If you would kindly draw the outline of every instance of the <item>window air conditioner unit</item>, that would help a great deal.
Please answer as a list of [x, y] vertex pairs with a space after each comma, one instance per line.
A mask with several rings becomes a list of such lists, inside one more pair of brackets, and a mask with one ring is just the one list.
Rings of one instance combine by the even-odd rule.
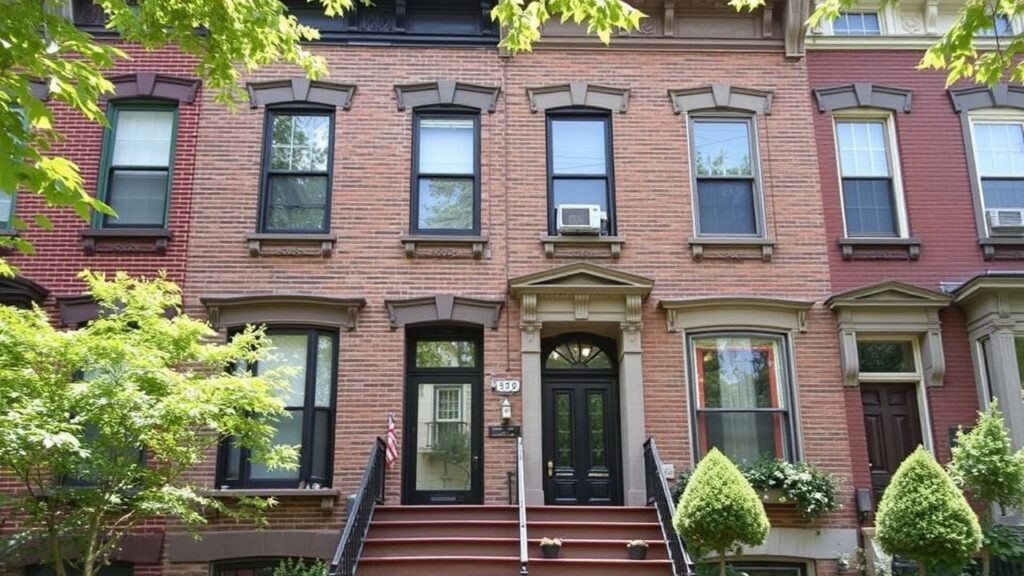
[[1001, 209], [987, 209], [987, 215], [992, 234], [1008, 234], [1019, 235], [1024, 233], [1024, 209]]
[[599, 205], [573, 204], [560, 204], [557, 209], [557, 229], [560, 235], [600, 235], [604, 215]]

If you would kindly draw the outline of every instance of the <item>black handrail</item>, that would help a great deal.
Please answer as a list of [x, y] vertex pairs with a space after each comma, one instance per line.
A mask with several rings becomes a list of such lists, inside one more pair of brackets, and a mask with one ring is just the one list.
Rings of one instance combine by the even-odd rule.
[[519, 524], [520, 554], [520, 576], [528, 576], [528, 543], [526, 510], [524, 462], [524, 450], [522, 436], [517, 437], [517, 497]]
[[654, 439], [650, 437], [644, 444], [644, 452], [646, 487], [648, 505], [654, 503], [656, 509], [669, 555], [672, 562], [674, 576], [695, 576], [695, 566], [686, 549], [683, 540], [675, 530], [672, 521], [675, 507]]
[[385, 464], [386, 444], [379, 436], [375, 441], [359, 488], [351, 505], [351, 509], [328, 572], [329, 576], [354, 576], [357, 565], [373, 514], [375, 505], [384, 501], [385, 485]]

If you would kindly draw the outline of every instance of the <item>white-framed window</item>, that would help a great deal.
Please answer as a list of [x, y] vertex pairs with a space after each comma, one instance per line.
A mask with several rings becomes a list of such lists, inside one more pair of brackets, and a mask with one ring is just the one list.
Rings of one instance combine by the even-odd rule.
[[882, 34], [882, 24], [880, 16], [878, 12], [870, 11], [862, 11], [858, 12], [844, 12], [832, 22], [832, 30], [834, 35], [839, 36], [877, 36]]
[[462, 386], [440, 386], [435, 389], [435, 421], [440, 422], [461, 422], [463, 418]]
[[975, 163], [975, 171], [986, 232], [990, 235], [1009, 235], [1019, 236], [1024, 230], [1024, 114], [1005, 115], [992, 111], [973, 112], [970, 120], [971, 138]]
[[694, 113], [689, 120], [690, 158], [694, 196], [693, 204], [696, 234], [700, 237], [764, 237], [763, 199], [760, 172], [756, 116], [744, 114], [716, 113]]
[[894, 121], [889, 113], [863, 110], [838, 113], [834, 119], [834, 128], [844, 221], [845, 236], [849, 238], [904, 238], [909, 236]]

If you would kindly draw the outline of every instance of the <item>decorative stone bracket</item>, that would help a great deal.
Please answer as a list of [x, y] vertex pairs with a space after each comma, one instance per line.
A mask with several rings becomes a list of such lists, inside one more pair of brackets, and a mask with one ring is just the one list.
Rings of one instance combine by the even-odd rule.
[[249, 255], [253, 257], [268, 256], [309, 256], [326, 258], [332, 255], [337, 237], [333, 234], [288, 234], [266, 233], [254, 233], [246, 236], [248, 247]]
[[607, 258], [618, 259], [621, 254], [621, 250], [626, 241], [626, 237], [616, 236], [554, 236], [542, 235], [541, 240], [546, 258], [561, 257], [590, 258]]
[[399, 240], [404, 245], [405, 255], [410, 258], [417, 257], [425, 257], [448, 258], [470, 257], [474, 259], [481, 259], [487, 254], [486, 247], [489, 239], [485, 236], [457, 236], [435, 235], [402, 235]]
[[172, 237], [172, 233], [166, 229], [123, 229], [111, 228], [109, 229], [86, 229], [79, 232], [84, 252], [89, 255], [94, 255], [98, 253], [154, 253], [160, 255], [165, 255], [169, 241]]
[[705, 238], [695, 237], [688, 240], [694, 261], [700, 262], [706, 259], [740, 260], [747, 259], [759, 259], [764, 262], [770, 262], [773, 256], [775, 240], [767, 238]]

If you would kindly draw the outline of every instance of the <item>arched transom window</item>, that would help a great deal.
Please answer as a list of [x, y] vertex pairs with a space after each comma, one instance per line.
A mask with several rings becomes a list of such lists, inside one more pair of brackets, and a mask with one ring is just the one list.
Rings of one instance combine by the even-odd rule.
[[545, 368], [552, 369], [607, 369], [612, 368], [611, 360], [606, 351], [594, 342], [584, 339], [570, 339], [555, 347], [548, 355], [545, 362]]

